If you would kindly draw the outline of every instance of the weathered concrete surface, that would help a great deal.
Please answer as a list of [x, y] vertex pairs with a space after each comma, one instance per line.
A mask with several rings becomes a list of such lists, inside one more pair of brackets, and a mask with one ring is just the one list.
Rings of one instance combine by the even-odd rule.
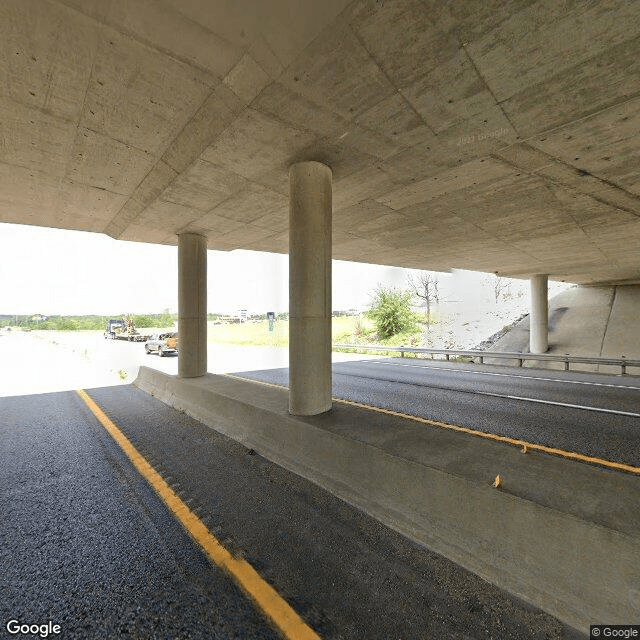
[[[637, 509], [640, 491], [635, 477], [553, 457], [534, 454], [522, 455], [517, 448], [424, 426], [408, 421], [336, 403], [332, 411], [321, 416], [295, 417], [288, 414], [288, 391], [221, 376], [184, 380], [142, 367], [136, 385], [277, 463], [313, 481], [395, 529], [437, 551], [501, 587], [585, 632], [595, 619], [636, 623], [640, 610], [640, 513]], [[498, 472], [504, 481], [499, 491], [490, 486]]]
[[530, 352], [540, 354], [545, 353], [548, 349], [548, 279], [546, 275], [535, 275], [530, 278], [531, 301], [530, 324]]
[[630, 287], [623, 287], [619, 286], [615, 288], [608, 325], [602, 344], [601, 351], [602, 356], [618, 357], [622, 355], [628, 358], [640, 358], [640, 333], [637, 329], [637, 324], [640, 317], [640, 286]]
[[0, 7], [0, 221], [97, 231], [128, 240], [175, 244], [180, 231], [205, 233], [209, 248], [287, 252], [288, 166], [297, 161], [318, 160], [332, 167], [334, 183], [334, 258], [435, 269], [466, 268], [524, 276], [539, 273], [576, 283], [631, 282], [640, 278], [640, 3], [615, 0], [581, 3], [523, 0], [446, 3], [436, 0], [346, 0], [286, 2], [143, 2], [76, 0], [4, 0]]
[[193, 233], [183, 233], [179, 235], [178, 254], [178, 328], [180, 335], [178, 362], [178, 376], [185, 378], [203, 376], [207, 371], [207, 260], [206, 237]]
[[331, 230], [332, 208], [331, 190], [332, 176], [330, 168], [318, 162], [305, 162], [292, 165], [289, 172], [291, 189], [290, 203], [289, 296], [290, 321], [289, 326], [289, 368], [291, 375], [289, 411], [295, 415], [315, 415], [330, 410], [332, 381], [331, 358], [331, 284]]
[[[640, 359], [640, 336], [635, 328], [640, 317], [640, 285], [620, 286], [592, 286], [571, 288], [549, 300], [549, 346], [548, 353], [579, 356]], [[490, 351], [515, 352], [529, 353], [529, 317], [527, 316], [510, 331], [492, 345]], [[579, 364], [571, 364], [572, 370], [620, 373], [620, 367]], [[538, 361], [524, 364], [541, 368], [562, 369], [564, 364]], [[518, 364], [510, 361], [485, 359], [488, 364]]]

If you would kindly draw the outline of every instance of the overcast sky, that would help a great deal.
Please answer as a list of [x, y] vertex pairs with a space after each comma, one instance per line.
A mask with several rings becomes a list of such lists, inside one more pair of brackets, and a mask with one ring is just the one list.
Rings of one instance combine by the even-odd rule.
[[[167, 309], [177, 313], [177, 247], [120, 241], [100, 234], [0, 223], [0, 315], [109, 315], [159, 313]], [[288, 310], [288, 256], [239, 250], [231, 252], [208, 251], [208, 312], [236, 313], [242, 308], [250, 313], [280, 312]], [[333, 310], [366, 309], [377, 286], [407, 288], [407, 276], [418, 272], [402, 268], [340, 261], [333, 261]], [[492, 303], [492, 275], [470, 271], [454, 270], [450, 273], [438, 273], [440, 295], [447, 301], [461, 301], [468, 312]], [[528, 303], [529, 289], [527, 280], [513, 280], [510, 285], [512, 294], [520, 293], [522, 302]], [[568, 286], [550, 281], [550, 296]]]
[[[0, 315], [15, 314], [74, 315], [92, 314], [103, 315], [126, 313], [158, 313], [167, 308], [177, 312], [177, 247], [118, 241], [104, 235], [0, 223]], [[223, 252], [208, 251], [208, 308], [210, 312], [234, 313], [245, 307], [249, 312], [261, 313], [271, 310], [278, 312], [288, 310], [288, 256], [246, 251]], [[376, 285], [405, 287], [407, 269], [333, 261], [333, 310], [367, 307]]]

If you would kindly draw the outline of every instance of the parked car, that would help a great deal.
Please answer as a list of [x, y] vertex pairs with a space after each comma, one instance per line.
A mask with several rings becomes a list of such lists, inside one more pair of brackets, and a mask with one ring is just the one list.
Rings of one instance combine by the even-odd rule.
[[178, 333], [164, 333], [151, 336], [151, 337], [145, 344], [145, 350], [147, 354], [155, 352], [161, 357], [171, 353], [177, 353], [178, 349]]

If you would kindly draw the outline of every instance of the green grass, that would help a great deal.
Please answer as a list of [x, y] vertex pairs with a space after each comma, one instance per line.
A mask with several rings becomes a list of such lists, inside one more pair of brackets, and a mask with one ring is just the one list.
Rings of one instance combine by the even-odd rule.
[[284, 347], [288, 346], [288, 321], [276, 321], [272, 333], [268, 329], [268, 321], [248, 322], [240, 324], [229, 324], [215, 325], [209, 322], [208, 329], [208, 341], [212, 343], [259, 346]]
[[[289, 320], [279, 320], [275, 322], [273, 331], [268, 331], [268, 321], [257, 322], [248, 322], [240, 324], [231, 324], [215, 325], [209, 322], [208, 329], [208, 341], [212, 343], [258, 346], [287, 347], [289, 334]], [[357, 319], [352, 317], [337, 317], [332, 319], [332, 329], [333, 335], [347, 336], [354, 332]]]
[[[212, 343], [255, 346], [288, 347], [289, 322], [285, 320], [276, 321], [272, 332], [268, 331], [268, 321], [264, 321], [235, 324], [215, 325], [209, 322], [208, 331], [208, 341]], [[367, 318], [347, 317], [332, 317], [332, 343], [364, 344], [380, 344], [388, 346], [419, 346], [421, 339], [421, 332], [407, 332], [396, 335], [384, 340], [379, 339], [373, 322]]]

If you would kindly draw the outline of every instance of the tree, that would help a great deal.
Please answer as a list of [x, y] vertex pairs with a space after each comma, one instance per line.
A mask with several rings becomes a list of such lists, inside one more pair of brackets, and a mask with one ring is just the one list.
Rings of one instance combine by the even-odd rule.
[[510, 287], [511, 282], [507, 279], [494, 274], [491, 280], [491, 285], [493, 290], [494, 300], [497, 305], [501, 297], [504, 302], [512, 298], [511, 294]]
[[368, 314], [370, 318], [374, 320], [378, 333], [383, 340], [399, 333], [413, 329], [415, 325], [415, 317], [411, 307], [412, 293], [408, 291], [404, 292], [397, 289], [386, 289], [379, 287], [375, 292], [375, 296]]
[[407, 279], [410, 288], [412, 292], [417, 298], [423, 302], [426, 308], [425, 319], [428, 326], [430, 322], [431, 304], [439, 302], [439, 278], [430, 272], [422, 271], [415, 275], [411, 273]]
[[154, 317], [147, 315], [136, 315], [130, 318], [126, 318], [126, 320], [130, 320], [134, 323], [136, 327], [141, 328], [145, 328], [154, 327], [156, 323], [156, 319]]
[[74, 331], [78, 329], [77, 324], [72, 318], [68, 317], [61, 317], [57, 324], [57, 330], [62, 331]]

